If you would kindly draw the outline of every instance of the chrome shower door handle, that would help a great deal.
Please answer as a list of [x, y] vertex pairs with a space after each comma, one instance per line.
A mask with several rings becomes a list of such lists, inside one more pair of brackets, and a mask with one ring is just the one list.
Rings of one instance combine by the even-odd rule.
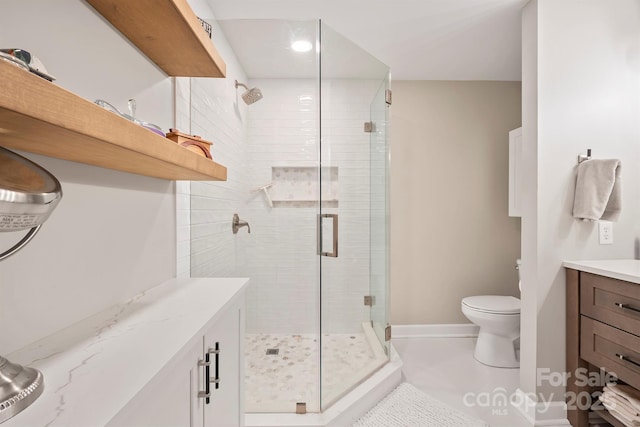
[[[330, 257], [338, 257], [338, 214], [318, 214], [318, 227], [317, 225], [318, 235], [317, 239], [318, 243], [318, 255]], [[323, 249], [323, 235], [322, 231], [323, 227], [323, 218], [332, 218], [332, 252], [325, 252]]]

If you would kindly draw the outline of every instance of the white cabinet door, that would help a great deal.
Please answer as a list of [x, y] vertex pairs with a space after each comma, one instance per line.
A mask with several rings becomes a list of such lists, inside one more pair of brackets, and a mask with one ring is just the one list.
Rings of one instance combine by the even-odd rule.
[[[203, 336], [175, 361], [171, 362], [130, 401], [107, 425], [114, 427], [242, 427], [244, 423], [244, 360], [243, 356], [244, 328], [244, 298], [229, 306]], [[207, 378], [211, 380], [208, 401], [200, 393], [206, 391]], [[209, 352], [208, 378], [205, 361], [207, 352]]]
[[[191, 374], [193, 360], [198, 358], [201, 353], [201, 344], [191, 346], [185, 355], [181, 356], [178, 360], [171, 362], [134, 397], [106, 426], [113, 427], [164, 427], [191, 426], [191, 402], [192, 396], [191, 389], [192, 385]], [[117, 379], [113, 381], [126, 381], [126, 378]], [[152, 353], [148, 357], [153, 358]]]
[[204, 427], [235, 427], [244, 425], [244, 369], [243, 346], [244, 328], [243, 313], [244, 307], [242, 301], [240, 303], [229, 308], [211, 329], [207, 331], [204, 338], [205, 352], [209, 351], [210, 359], [210, 376], [211, 380], [210, 389], [211, 395], [209, 403], [204, 405]]

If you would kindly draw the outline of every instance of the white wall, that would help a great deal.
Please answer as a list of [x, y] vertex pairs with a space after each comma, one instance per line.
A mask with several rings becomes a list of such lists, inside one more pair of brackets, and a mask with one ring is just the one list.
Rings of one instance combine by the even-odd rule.
[[[636, 0], [601, 1], [597, 0], [537, 0], [527, 4], [523, 17], [523, 134], [527, 164], [527, 184], [530, 190], [524, 202], [523, 227], [523, 285], [521, 387], [525, 392], [540, 392], [556, 400], [563, 400], [563, 390], [536, 380], [536, 368], [547, 368], [559, 372], [564, 370], [565, 344], [565, 276], [561, 261], [571, 259], [594, 259], [633, 258], [635, 241], [639, 234], [638, 224], [640, 180], [640, 143], [640, 6]], [[614, 224], [614, 245], [600, 246], [597, 240], [597, 224], [575, 220], [571, 217], [578, 154], [584, 154], [590, 147], [595, 158], [618, 158], [622, 160], [623, 208], [620, 220]]]
[[[25, 153], [24, 155], [42, 165], [60, 179], [64, 194], [62, 201], [35, 239], [22, 251], [0, 264], [0, 354], [6, 354], [68, 325], [173, 277], [175, 273], [175, 200], [173, 183]], [[101, 98], [126, 111], [127, 99], [136, 98], [138, 117], [166, 128], [173, 125], [172, 81], [118, 33], [85, 3], [74, 0], [24, 0], [19, 2], [3, 2], [0, 20], [0, 36], [3, 46], [25, 48], [40, 58], [50, 73], [57, 78], [56, 84], [90, 100]], [[12, 244], [6, 235], [0, 241], [3, 248]]]
[[523, 158], [522, 167], [523, 184], [521, 230], [521, 259], [525, 262], [520, 266], [521, 284], [521, 318], [520, 387], [523, 391], [536, 393], [536, 352], [538, 341], [536, 296], [537, 270], [537, 222], [538, 214], [537, 205], [538, 183], [537, 127], [538, 113], [538, 40], [537, 35], [538, 15], [537, 4], [534, 0], [523, 9], [522, 28], [522, 126], [523, 130], [522, 153]]
[[515, 263], [520, 254], [520, 219], [508, 217], [508, 132], [521, 124], [521, 88], [518, 82], [398, 81], [393, 83], [394, 103], [391, 109], [391, 143], [392, 155], [391, 188], [391, 318], [392, 324], [424, 324], [469, 323], [460, 310], [460, 302], [465, 296], [494, 294], [519, 296]]

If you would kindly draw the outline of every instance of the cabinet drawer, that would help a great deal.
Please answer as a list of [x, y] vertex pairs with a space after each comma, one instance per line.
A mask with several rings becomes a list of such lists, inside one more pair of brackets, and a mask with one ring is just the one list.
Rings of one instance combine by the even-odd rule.
[[580, 272], [580, 313], [636, 335], [640, 335], [640, 285], [619, 280]]
[[[580, 357], [596, 366], [616, 376], [635, 388], [640, 388], [640, 337], [628, 333], [589, 318], [581, 315]], [[625, 357], [623, 361], [619, 356]]]

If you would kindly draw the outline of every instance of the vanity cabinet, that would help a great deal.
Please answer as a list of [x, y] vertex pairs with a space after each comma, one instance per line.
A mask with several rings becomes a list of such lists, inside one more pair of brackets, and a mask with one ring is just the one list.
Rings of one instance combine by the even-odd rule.
[[[173, 362], [169, 363], [123, 410], [106, 425], [110, 427], [134, 426], [139, 427], [174, 427], [179, 426], [202, 427], [234, 427], [244, 425], [243, 400], [243, 353], [242, 348], [244, 329], [243, 315], [244, 303], [240, 301], [220, 313], [216, 321], [205, 328], [205, 332]], [[209, 378], [209, 398], [206, 397], [206, 379]]]
[[[566, 272], [567, 300], [566, 335], [567, 339], [566, 360], [566, 367], [568, 374], [567, 391], [568, 419], [573, 427], [585, 427], [589, 425], [590, 412], [596, 411], [601, 417], [614, 426], [623, 426], [600, 405], [590, 409], [589, 402], [596, 403], [609, 375], [615, 375], [618, 380], [640, 390], [640, 284], [637, 283], [568, 268]], [[587, 382], [586, 378], [594, 379]]]
[[[173, 279], [30, 345], [9, 355], [10, 360], [39, 369], [45, 377], [45, 387], [42, 395], [29, 408], [3, 423], [3, 427], [31, 427], [35, 426], [64, 427], [106, 426], [113, 427], [236, 427], [244, 424], [244, 365], [243, 350], [245, 295], [248, 278], [193, 278], [189, 279]], [[210, 386], [209, 403], [202, 394], [208, 381]], [[204, 362], [208, 358], [210, 363], [208, 368]]]

